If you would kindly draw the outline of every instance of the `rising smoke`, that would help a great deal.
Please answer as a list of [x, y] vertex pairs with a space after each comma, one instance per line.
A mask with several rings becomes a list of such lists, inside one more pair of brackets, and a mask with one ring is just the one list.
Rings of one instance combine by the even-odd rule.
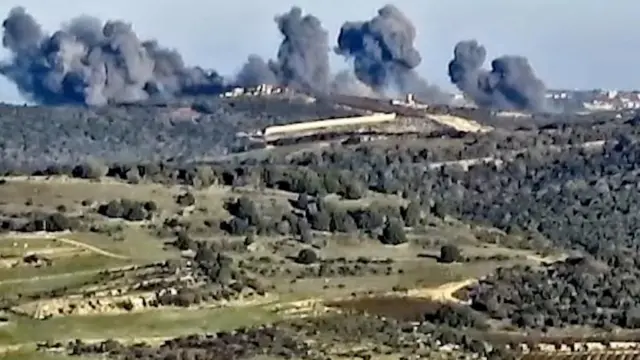
[[[152, 98], [163, 98], [188, 94], [216, 94], [231, 86], [281, 85], [315, 93], [336, 93], [378, 97], [412, 92], [419, 100], [430, 103], [447, 103], [450, 97], [420, 77], [415, 69], [421, 62], [421, 56], [414, 46], [416, 31], [410, 20], [393, 5], [385, 5], [371, 20], [360, 22], [345, 22], [341, 28], [334, 51], [353, 62], [353, 70], [332, 76], [329, 65], [329, 38], [319, 19], [295, 7], [274, 18], [282, 39], [275, 58], [267, 61], [256, 55], [250, 56], [233, 81], [227, 81], [216, 72], [187, 66], [178, 52], [162, 47], [155, 41], [142, 41], [128, 24], [121, 21], [102, 22], [92, 17], [78, 17], [51, 35], [47, 34], [30, 14], [20, 7], [12, 9], [3, 24], [3, 46], [11, 52], [10, 61], [0, 62], [0, 73], [14, 82], [23, 95], [35, 102], [43, 104], [79, 103], [91, 105], [134, 102]], [[478, 64], [460, 66], [468, 56], [462, 44], [450, 68], [455, 83], [473, 96], [481, 106], [534, 107], [534, 86], [522, 87], [523, 77], [530, 68], [517, 58], [507, 57], [494, 61], [494, 71], [489, 73], [480, 69], [484, 56]], [[498, 78], [507, 75], [508, 82]]]
[[352, 60], [356, 77], [365, 84], [380, 93], [398, 92], [403, 93], [411, 92], [421, 99], [427, 101], [442, 99], [443, 95], [436, 87], [429, 86], [417, 73], [415, 69], [422, 61], [421, 55], [414, 46], [416, 31], [410, 20], [398, 9], [392, 5], [387, 5], [378, 10], [378, 15], [368, 21], [352, 22], [346, 22], [341, 27], [335, 52]]
[[133, 102], [147, 99], [158, 94], [175, 94], [210, 92], [219, 92], [223, 84], [222, 78], [216, 73], [197, 68], [186, 67], [181, 57], [177, 52], [163, 48], [153, 41], [144, 42], [139, 39], [129, 24], [119, 21], [110, 21], [103, 24], [97, 19], [85, 16], [74, 19], [66, 26], [52, 35], [47, 35], [33, 17], [20, 7], [11, 10], [3, 25], [3, 46], [11, 52], [12, 57], [9, 62], [0, 63], [0, 73], [13, 81], [24, 95], [36, 102], [46, 104], [56, 104], [73, 102], [94, 105]]
[[237, 83], [242, 86], [253, 86], [261, 84], [277, 84], [307, 91], [324, 92], [328, 91], [330, 77], [328, 32], [323, 28], [319, 19], [312, 15], [302, 15], [302, 9], [293, 6], [290, 11], [275, 18], [276, 23], [283, 38], [279, 47], [276, 60], [266, 62], [257, 55], [251, 55], [237, 77]]
[[486, 58], [486, 49], [475, 40], [460, 41], [454, 48], [454, 58], [450, 62], [448, 68], [450, 79], [465, 95], [475, 102], [478, 106], [506, 110], [518, 110], [541, 111], [548, 110], [545, 96], [545, 85], [535, 74], [527, 59], [520, 56], [503, 56], [491, 61], [491, 70], [484, 70], [482, 66]]

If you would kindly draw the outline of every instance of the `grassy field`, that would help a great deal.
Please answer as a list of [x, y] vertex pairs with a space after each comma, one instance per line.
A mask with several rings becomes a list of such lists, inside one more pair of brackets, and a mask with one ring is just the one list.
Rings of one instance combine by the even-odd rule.
[[[208, 220], [221, 220], [229, 217], [223, 205], [229, 197], [249, 196], [260, 207], [289, 208], [288, 200], [296, 199], [296, 194], [270, 190], [262, 191], [247, 188], [213, 187], [206, 189], [190, 189], [196, 199], [196, 205], [185, 208], [176, 204], [175, 196], [185, 191], [183, 187], [152, 184], [133, 185], [111, 181], [95, 182], [68, 179], [40, 180], [11, 180], [0, 186], [0, 210], [53, 209], [63, 204], [69, 212], [84, 213], [95, 224], [113, 228], [115, 232], [80, 232], [60, 235], [60, 240], [10, 238], [0, 239], [0, 253], [20, 257], [29, 252], [76, 246], [80, 252], [54, 258], [51, 266], [38, 268], [27, 266], [0, 269], [0, 294], [29, 294], [63, 288], [76, 290], [95, 280], [101, 270], [120, 267], [131, 264], [146, 264], [177, 257], [181, 254], [164, 243], [173, 237], [159, 238], [155, 230], [162, 227], [163, 220], [173, 216], [195, 225]], [[520, 261], [526, 260], [526, 253], [503, 248], [485, 246], [469, 225], [435, 218], [419, 229], [408, 229], [409, 243], [398, 246], [385, 246], [376, 239], [360, 234], [314, 234], [315, 238], [326, 237], [326, 243], [315, 250], [322, 259], [347, 258], [351, 263], [358, 258], [379, 259], [392, 259], [394, 271], [387, 274], [369, 275], [360, 271], [357, 276], [312, 277], [296, 279], [292, 276], [278, 275], [271, 279], [281, 302], [305, 299], [333, 299], [355, 293], [428, 288], [481, 276], [510, 263], [490, 260], [458, 264], [439, 264], [434, 257], [443, 243], [453, 243], [461, 247], [466, 255], [489, 255], [497, 253], [520, 256]], [[210, 309], [151, 309], [139, 312], [95, 315], [69, 315], [40, 320], [19, 316], [12, 317], [7, 325], [0, 328], [0, 348], [46, 341], [93, 340], [119, 339], [126, 340], [177, 336], [235, 328], [273, 321], [280, 316], [265, 306], [245, 306], [234, 308]], [[123, 198], [141, 201], [154, 200], [160, 209], [152, 224], [128, 222], [103, 218], [88, 206], [80, 204], [85, 200], [100, 203]], [[240, 258], [269, 257], [276, 267], [304, 267], [290, 261], [304, 245], [285, 236], [259, 238], [260, 245], [256, 251], [233, 254]], [[370, 206], [406, 205], [407, 201], [392, 195], [372, 194], [364, 199], [348, 201], [334, 195], [327, 200], [348, 209]], [[66, 356], [23, 351], [0, 355], [0, 359], [33, 360], [68, 360]], [[216, 241], [232, 238], [213, 232], [203, 235], [203, 240]]]
[[163, 260], [178, 254], [176, 251], [166, 251], [164, 241], [154, 237], [146, 230], [138, 227], [130, 226], [122, 229], [122, 239], [115, 240], [105, 234], [91, 233], [78, 233], [65, 236], [66, 238], [115, 254], [129, 258], [131, 262], [140, 264]]
[[24, 351], [18, 351], [8, 352], [4, 354], [0, 354], [0, 360], [93, 360], [100, 359], [99, 357], [75, 356], [68, 355], [64, 354], [59, 354], [40, 352], [26, 350]]
[[[176, 196], [186, 191], [180, 186], [166, 186], [159, 184], [146, 183], [134, 185], [107, 179], [99, 181], [88, 181], [63, 177], [53, 177], [49, 179], [45, 177], [35, 177], [31, 178], [6, 178], [7, 182], [0, 186], [0, 198], [2, 207], [7, 209], [22, 210], [29, 208], [55, 209], [62, 204], [70, 211], [78, 210], [87, 207], [80, 204], [84, 201], [96, 204], [124, 198], [137, 201], [144, 201], [153, 200], [163, 212], [174, 213], [182, 208], [176, 202]], [[231, 187], [213, 187], [208, 189], [200, 190], [191, 189], [196, 199], [196, 203], [205, 205], [209, 208], [222, 208], [222, 199], [230, 194]], [[28, 207], [25, 203], [29, 203]]]
[[97, 278], [99, 269], [89, 271], [72, 273], [64, 273], [62, 274], [37, 278], [21, 278], [8, 281], [0, 282], [0, 293], [5, 295], [16, 294], [29, 295], [61, 288], [66, 288], [71, 289], [78, 288], [87, 283]]
[[65, 244], [53, 241], [49, 238], [40, 238], [36, 237], [30, 238], [24, 238], [8, 236], [0, 239], [0, 254], [7, 256], [15, 255], [18, 256], [28, 252], [32, 252], [45, 249], [52, 249], [63, 247]]
[[[82, 252], [62, 255], [53, 259], [53, 264], [49, 266], [35, 267], [27, 264], [9, 268], [0, 268], [0, 293], [6, 296], [14, 294], [29, 295], [64, 288], [71, 290], [85, 285], [98, 277], [98, 273], [106, 269], [112, 269], [134, 264], [143, 264], [168, 258], [176, 254], [163, 250], [164, 245], [162, 241], [151, 237], [139, 229], [129, 229], [124, 231], [127, 236], [122, 240], [116, 241], [103, 234], [83, 233], [61, 235], [64, 239], [69, 239], [72, 243], [64, 243], [50, 239], [20, 239], [19, 244], [28, 244], [27, 248], [12, 245], [7, 248], [14, 252], [23, 251], [23, 255], [39, 248], [44, 249], [49, 245], [54, 246], [75, 247]], [[6, 246], [15, 242], [13, 239], [2, 239], [0, 243]]]
[[0, 332], [0, 346], [23, 344], [49, 340], [53, 341], [72, 340], [77, 338], [86, 339], [132, 339], [162, 337], [169, 337], [225, 330], [262, 323], [273, 319], [274, 315], [261, 306], [253, 307], [206, 309], [165, 309], [161, 311], [151, 311], [136, 313], [113, 315], [72, 316], [53, 318], [46, 321], [17, 317]]
[[86, 255], [74, 256], [56, 260], [53, 265], [39, 268], [30, 266], [22, 266], [6, 269], [0, 269], [0, 284], [17, 280], [27, 279], [32, 281], [41, 277], [49, 278], [64, 274], [96, 272], [103, 269], [127, 265], [128, 261], [110, 258], [96, 254], [88, 254]]

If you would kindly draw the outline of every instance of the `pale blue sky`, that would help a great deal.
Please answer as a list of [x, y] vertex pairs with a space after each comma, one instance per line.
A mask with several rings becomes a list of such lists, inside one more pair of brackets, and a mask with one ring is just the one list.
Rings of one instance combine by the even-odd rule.
[[[494, 0], [399, 0], [393, 1], [371, 0], [228, 0], [21, 0], [1, 0], [0, 13], [4, 18], [12, 6], [21, 5], [36, 17], [47, 30], [54, 30], [63, 22], [76, 15], [86, 14], [105, 19], [122, 19], [132, 23], [142, 38], [156, 38], [165, 46], [177, 48], [189, 63], [214, 68], [227, 75], [236, 71], [249, 53], [256, 53], [265, 57], [274, 57], [280, 38], [272, 17], [296, 5], [320, 18], [330, 33], [332, 45], [344, 20], [369, 19], [384, 3], [394, 3], [411, 18], [418, 31], [417, 47], [424, 57], [419, 72], [434, 83], [450, 89], [446, 69], [454, 44], [461, 39], [475, 38], [486, 46], [490, 57], [506, 54], [527, 55], [538, 74], [552, 88], [640, 88], [640, 73], [634, 70], [640, 62], [640, 31], [636, 30], [640, 1], [634, 0]], [[13, 86], [4, 79], [0, 79], [0, 100], [15, 101], [20, 99]], [[331, 62], [335, 71], [345, 66], [342, 60], [335, 58]], [[6, 53], [0, 49], [0, 57], [6, 57]]]

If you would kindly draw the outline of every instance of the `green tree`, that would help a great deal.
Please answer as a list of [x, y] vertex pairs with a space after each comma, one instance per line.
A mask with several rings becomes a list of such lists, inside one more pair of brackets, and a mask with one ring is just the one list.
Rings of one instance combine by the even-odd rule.
[[398, 245], [407, 242], [407, 239], [402, 222], [398, 219], [390, 218], [387, 223], [380, 238], [381, 242], [385, 244], [392, 245]]

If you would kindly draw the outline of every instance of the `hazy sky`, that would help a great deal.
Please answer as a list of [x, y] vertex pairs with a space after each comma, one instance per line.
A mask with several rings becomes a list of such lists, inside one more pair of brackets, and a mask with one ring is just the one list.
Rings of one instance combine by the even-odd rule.
[[[340, 25], [346, 20], [366, 20], [373, 16], [379, 7], [390, 2], [397, 6], [411, 18], [418, 31], [417, 46], [423, 57], [419, 72], [432, 82], [450, 89], [446, 68], [456, 42], [462, 39], [475, 38], [486, 46], [490, 58], [505, 54], [527, 55], [539, 76], [552, 88], [640, 88], [640, 72], [633, 71], [640, 62], [640, 32], [635, 30], [640, 4], [638, 0], [619, 0], [608, 2], [601, 0], [401, 0], [392, 1], [370, 0], [228, 0], [20, 0], [0, 0], [0, 14], [4, 17], [13, 6], [23, 6], [36, 17], [46, 30], [56, 30], [61, 23], [81, 13], [105, 19], [121, 19], [133, 23], [135, 29], [143, 39], [155, 38], [165, 46], [179, 49], [188, 63], [217, 69], [224, 74], [234, 73], [251, 52], [266, 57], [274, 57], [280, 38], [273, 19], [275, 14], [285, 12], [293, 5], [298, 5], [306, 12], [316, 15], [330, 32], [331, 44], [335, 42]], [[0, 101], [18, 101], [20, 97], [13, 86], [5, 78], [0, 78]], [[334, 57], [332, 64], [335, 70], [346, 66], [341, 59]], [[7, 53], [0, 49], [0, 58], [7, 58]]]

